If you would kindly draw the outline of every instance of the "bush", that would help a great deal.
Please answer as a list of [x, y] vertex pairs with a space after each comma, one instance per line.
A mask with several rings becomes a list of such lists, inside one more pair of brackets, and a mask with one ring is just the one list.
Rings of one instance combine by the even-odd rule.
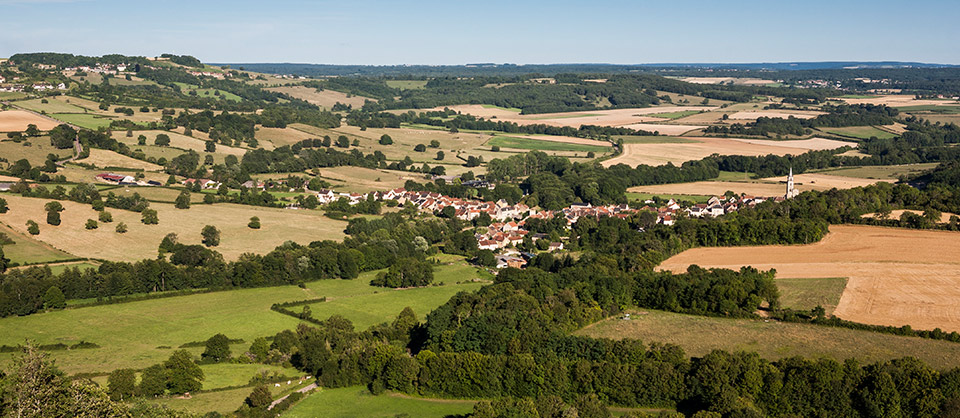
[[99, 228], [98, 227], [98, 223], [96, 220], [92, 219], [88, 219], [85, 225], [85, 229], [90, 230]]
[[426, 149], [425, 145], [421, 144], [417, 144], [414, 148], [414, 151], [419, 152], [425, 152], [426, 150]]
[[112, 221], [112, 214], [107, 211], [103, 211], [99, 213], [98, 217], [100, 222], [107, 223], [113, 222]]
[[127, 225], [123, 222], [119, 222], [121, 223], [118, 223], [115, 229], [116, 232], [122, 234], [127, 232], [128, 230]]
[[251, 217], [249, 223], [248, 222], [248, 227], [252, 229], [260, 229], [261, 227], [260, 219], [258, 217], [254, 216], [255, 217]]
[[38, 225], [35, 221], [31, 220], [27, 220], [26, 224], [28, 231], [31, 235], [38, 235], [40, 231]]
[[144, 209], [142, 212], [142, 217], [141, 222], [147, 225], [155, 225], [159, 223], [158, 215], [156, 210], [152, 209]]

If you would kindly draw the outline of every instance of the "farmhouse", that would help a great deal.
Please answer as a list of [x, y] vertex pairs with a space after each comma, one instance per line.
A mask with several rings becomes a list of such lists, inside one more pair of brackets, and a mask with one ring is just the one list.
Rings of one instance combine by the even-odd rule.
[[109, 173], [101, 173], [96, 176], [97, 180], [109, 183], [118, 184], [136, 184], [136, 179], [131, 176]]

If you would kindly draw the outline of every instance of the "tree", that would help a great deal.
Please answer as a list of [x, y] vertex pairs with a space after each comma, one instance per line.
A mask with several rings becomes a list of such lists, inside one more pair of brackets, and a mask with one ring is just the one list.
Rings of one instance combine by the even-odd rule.
[[437, 140], [431, 140], [429, 146], [432, 148], [439, 148], [440, 146], [440, 142]]
[[59, 212], [64, 210], [64, 209], [61, 203], [57, 201], [51, 201], [47, 203], [46, 203], [44, 207], [44, 210], [48, 212], [54, 211]]
[[261, 225], [259, 217], [255, 216], [253, 216], [252, 218], [251, 216], [249, 223], [248, 222], [248, 227], [252, 229], [260, 229]]
[[141, 134], [142, 135], [138, 135], [137, 140], [137, 144], [143, 146], [141, 145], [146, 145], [146, 143], [147, 137]]
[[418, 144], [414, 147], [414, 151], [419, 152], [424, 152], [426, 151], [426, 147], [422, 144]]
[[142, 213], [141, 221], [143, 224], [150, 225], [155, 225], [159, 223], [158, 215], [156, 210], [147, 208], [149, 209], [143, 209]]
[[158, 134], [154, 141], [155, 145], [160, 146], [168, 146], [170, 143], [170, 137], [166, 134]]
[[436, 160], [441, 161], [445, 158], [445, 155], [443, 151], [438, 151], [436, 155]]
[[28, 137], [33, 137], [40, 136], [41, 133], [36, 124], [28, 124], [26, 130], [24, 131], [24, 135]]
[[206, 247], [214, 247], [219, 245], [220, 241], [220, 237], [221, 233], [215, 226], [207, 225], [201, 230], [202, 242]]
[[97, 229], [99, 225], [97, 221], [93, 219], [88, 219], [85, 224], [85, 229], [89, 230], [96, 229]]
[[133, 133], [132, 129], [128, 129], [126, 133], [126, 137], [130, 138], [133, 137]]
[[267, 361], [269, 354], [270, 347], [270, 343], [265, 339], [267, 338], [259, 337], [254, 340], [252, 344], [248, 351], [254, 358], [255, 362], [263, 363]]
[[350, 144], [349, 138], [343, 135], [340, 135], [337, 140], [336, 143], [337, 147], [343, 148], [347, 148], [351, 145]]
[[163, 364], [155, 364], [143, 370], [138, 391], [141, 396], [150, 397], [155, 397], [164, 394], [167, 388], [168, 376], [167, 370]]
[[66, 305], [65, 297], [60, 288], [56, 286], [51, 286], [47, 291], [44, 296], [44, 307], [49, 310], [51, 309], [55, 310], [64, 309]]
[[0, 246], [0, 274], [5, 273], [10, 263], [10, 259], [6, 258], [3, 251], [3, 248], [4, 247]]
[[77, 131], [68, 125], [62, 124], [54, 128], [50, 132], [50, 137], [51, 145], [59, 149], [65, 149], [73, 147], [73, 143], [77, 136]]
[[245, 400], [245, 403], [252, 408], [264, 408], [270, 405], [273, 401], [269, 388], [264, 385], [257, 385]]
[[384, 134], [380, 137], [379, 141], [379, 145], [390, 145], [394, 144], [392, 139], [389, 135], [385, 134]]
[[38, 235], [40, 231], [38, 225], [35, 221], [29, 219], [26, 223], [27, 229], [29, 234], [34, 235]]
[[175, 200], [175, 207], [178, 209], [189, 209], [191, 196], [189, 191], [183, 189], [179, 194]]
[[218, 333], [206, 341], [205, 350], [201, 355], [201, 359], [216, 362], [220, 362], [225, 360], [229, 360], [231, 354], [229, 345], [230, 341], [228, 337], [221, 333]]
[[185, 136], [192, 137], [192, 129], [189, 127], [185, 127], [183, 133]]
[[119, 222], [121, 223], [118, 223], [115, 229], [116, 232], [122, 234], [127, 232], [128, 230], [127, 225], [123, 222]]
[[215, 152], [216, 148], [216, 145], [214, 141], [207, 141], [205, 145], [205, 151], [208, 152]]
[[46, 222], [50, 225], [52, 225], [56, 226], [60, 225], [61, 221], [60, 213], [56, 211], [49, 211], [51, 212], [47, 212]]
[[486, 267], [495, 267], [497, 262], [494, 254], [491, 250], [486, 249], [478, 251], [476, 261], [477, 264]]
[[110, 373], [108, 380], [108, 392], [111, 399], [115, 401], [121, 401], [133, 397], [136, 392], [136, 373], [134, 369], [117, 369]]
[[492, 145], [494, 146], [491, 146], [491, 151], [494, 152], [498, 152], [500, 151], [500, 147], [496, 145]]
[[0, 214], [2, 214], [7, 213], [9, 209], [7, 201], [4, 198], [0, 197]]
[[204, 374], [202, 370], [194, 361], [189, 352], [181, 349], [174, 352], [171, 356], [164, 364], [167, 374], [167, 389], [172, 393], [177, 394], [181, 394], [198, 390], [202, 388], [201, 380], [204, 380]]
[[99, 213], [98, 218], [100, 222], [107, 223], [109, 223], [113, 221], [112, 214], [105, 210], [100, 212]]

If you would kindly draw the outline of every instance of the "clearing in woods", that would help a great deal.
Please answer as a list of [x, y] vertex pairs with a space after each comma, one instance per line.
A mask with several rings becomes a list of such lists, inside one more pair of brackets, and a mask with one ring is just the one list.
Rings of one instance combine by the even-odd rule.
[[267, 88], [264, 90], [287, 94], [292, 97], [300, 99], [329, 110], [338, 102], [343, 104], [352, 106], [355, 109], [362, 107], [366, 101], [378, 101], [375, 99], [362, 96], [352, 95], [328, 89], [318, 90], [314, 88], [302, 86], [286, 86], [282, 87]]
[[35, 124], [39, 130], [46, 131], [52, 129], [58, 125], [58, 122], [27, 111], [19, 110], [8, 110], [4, 111], [0, 111], [0, 132], [21, 132], [26, 130], [29, 124]]
[[[313, 241], [343, 239], [346, 222], [330, 219], [315, 210], [293, 210], [230, 204], [196, 204], [187, 209], [177, 209], [171, 204], [151, 203], [150, 208], [158, 211], [159, 225], [146, 225], [141, 222], [141, 213], [107, 207], [115, 220], [111, 223], [102, 223], [98, 229], [88, 230], [83, 227], [88, 219], [97, 219], [99, 214], [88, 205], [67, 201], [61, 202], [65, 209], [61, 214], [62, 223], [58, 226], [46, 225], [43, 205], [50, 200], [11, 195], [6, 197], [11, 211], [0, 216], [0, 220], [21, 233], [26, 234], [26, 223], [30, 218], [39, 224], [40, 234], [34, 238], [80, 257], [104, 259], [114, 261], [134, 261], [155, 257], [159, 243], [167, 233], [175, 232], [183, 244], [200, 244], [200, 231], [206, 225], [213, 225], [221, 230], [221, 243], [215, 250], [222, 253], [226, 260], [235, 260], [244, 252], [264, 253], [289, 240], [305, 245]], [[247, 224], [253, 215], [261, 218], [262, 228], [258, 230], [248, 229]], [[129, 232], [120, 235], [114, 231], [117, 222], [125, 222]]]
[[468, 400], [418, 398], [394, 393], [374, 396], [363, 386], [355, 386], [346, 388], [324, 389], [310, 395], [282, 415], [286, 418], [391, 418], [404, 416], [430, 418], [440, 418], [454, 416], [465, 416], [471, 412], [476, 401]]
[[598, 338], [636, 338], [646, 343], [654, 342], [680, 345], [688, 355], [703, 356], [715, 349], [738, 351], [757, 352], [761, 357], [772, 360], [795, 356], [814, 358], [830, 358], [841, 362], [851, 357], [865, 363], [895, 359], [908, 355], [919, 358], [936, 369], [945, 370], [953, 368], [960, 362], [960, 343], [879, 333], [875, 332], [797, 323], [788, 323], [750, 319], [736, 319], [688, 315], [651, 310], [631, 310], [631, 320], [624, 320], [619, 316], [610, 318], [578, 330], [574, 334]]
[[[44, 345], [59, 342], [71, 344], [84, 340], [98, 344], [102, 348], [59, 351], [49, 353], [61, 369], [70, 374], [85, 372], [108, 372], [118, 368], [143, 368], [165, 359], [182, 344], [195, 341], [203, 341], [217, 333], [246, 340], [231, 346], [233, 353], [238, 354], [246, 350], [255, 338], [271, 336], [284, 329], [295, 329], [301, 320], [269, 310], [272, 304], [324, 297], [334, 306], [327, 308], [321, 303], [313, 305], [315, 318], [325, 319], [334, 314], [339, 314], [354, 322], [357, 329], [366, 329], [369, 325], [392, 321], [407, 306], [412, 308], [420, 320], [459, 291], [476, 291], [483, 283], [470, 281], [481, 277], [476, 268], [467, 264], [459, 257], [447, 257], [448, 263], [435, 267], [435, 282], [442, 285], [396, 290], [368, 285], [379, 271], [364, 272], [355, 280], [330, 279], [308, 282], [305, 289], [294, 286], [284, 286], [224, 291], [53, 311], [25, 316], [0, 318], [0, 344], [17, 345], [28, 339]], [[1, 353], [0, 365], [7, 365], [14, 355], [10, 353]], [[202, 352], [203, 347], [189, 348], [195, 354]]]
[[872, 126], [855, 126], [851, 127], [825, 128], [821, 128], [825, 132], [840, 136], [849, 137], [860, 139], [869, 139], [873, 137], [880, 139], [891, 139], [897, 137], [897, 135], [893, 133], [881, 130]]
[[658, 269], [684, 272], [689, 265], [738, 269], [742, 266], [750, 266], [763, 270], [776, 269], [779, 278], [847, 277], [848, 282], [834, 314], [843, 319], [870, 324], [897, 326], [909, 325], [916, 329], [940, 328], [947, 332], [960, 331], [960, 238], [960, 232], [915, 230], [869, 226], [831, 225], [829, 233], [819, 242], [807, 245], [716, 248], [698, 248], [685, 251], [665, 261]]

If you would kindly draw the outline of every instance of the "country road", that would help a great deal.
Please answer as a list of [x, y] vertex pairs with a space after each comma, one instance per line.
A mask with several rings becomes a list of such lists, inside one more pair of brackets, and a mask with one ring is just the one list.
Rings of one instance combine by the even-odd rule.
[[[303, 393], [310, 391], [318, 387], [315, 381], [307, 386], [296, 391], [296, 392]], [[286, 399], [290, 395], [286, 395], [272, 402], [268, 409], [269, 410], [271, 409], [281, 402]]]

